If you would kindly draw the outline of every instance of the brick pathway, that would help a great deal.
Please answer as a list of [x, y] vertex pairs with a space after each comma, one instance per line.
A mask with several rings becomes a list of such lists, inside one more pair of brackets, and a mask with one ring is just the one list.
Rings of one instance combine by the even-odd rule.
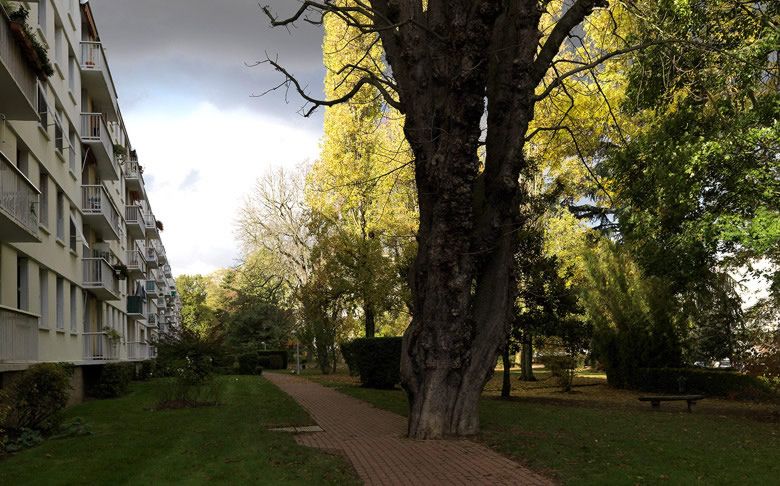
[[275, 373], [264, 373], [265, 377], [301, 404], [323, 430], [323, 432], [296, 435], [297, 442], [303, 445], [334, 451], [346, 455], [366, 485], [552, 485], [551, 481], [536, 474], [484, 446], [465, 440], [418, 441], [405, 438], [406, 418], [374, 407], [367, 403], [310, 381], [294, 376]]

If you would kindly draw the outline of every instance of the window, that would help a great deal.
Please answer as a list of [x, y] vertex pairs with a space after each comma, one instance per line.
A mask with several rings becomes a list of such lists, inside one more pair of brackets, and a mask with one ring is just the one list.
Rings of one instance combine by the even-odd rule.
[[56, 326], [57, 330], [64, 330], [65, 315], [64, 286], [64, 279], [61, 277], [57, 277], [56, 282]]
[[40, 305], [40, 327], [45, 328], [49, 328], [49, 316], [48, 281], [48, 272], [44, 269], [39, 269]]
[[49, 113], [48, 104], [46, 98], [46, 94], [43, 87], [40, 83], [38, 86], [38, 111], [40, 119], [40, 124], [44, 131], [48, 134], [48, 111]]
[[21, 310], [29, 310], [29, 282], [28, 263], [28, 259], [23, 257], [17, 257], [17, 308]]
[[18, 169], [27, 177], [29, 173], [29, 152], [18, 145], [17, 148], [17, 160], [16, 164]]
[[64, 34], [64, 30], [61, 25], [55, 25], [54, 50], [55, 58], [54, 60], [56, 64], [62, 66], [65, 59], [64, 49], [65, 41]]
[[70, 217], [69, 234], [69, 246], [72, 251], [75, 252], [77, 251], [77, 230], [75, 222], [72, 216]]
[[42, 0], [38, 2], [38, 23], [41, 28], [41, 30], [46, 31], [47, 19], [47, 0]]
[[69, 52], [68, 59], [68, 75], [69, 89], [72, 93], [76, 91], [76, 76], [77, 62], [75, 56]]
[[70, 283], [70, 328], [71, 332], [77, 332], [77, 316], [78, 290], [74, 283]]
[[63, 127], [59, 110], [55, 114], [54, 119], [55, 141], [55, 149], [60, 155], [64, 156], [64, 150], [65, 146], [64, 133]]
[[49, 180], [48, 176], [45, 172], [41, 172], [40, 177], [40, 214], [39, 216], [40, 224], [46, 227], [48, 226], [49, 218], [49, 209], [48, 205], [49, 201]]
[[77, 174], [78, 163], [77, 158], [77, 146], [78, 136], [75, 130], [71, 128], [69, 134], [69, 168], [71, 172], [75, 175]]
[[59, 190], [57, 191], [56, 208], [56, 235], [58, 239], [64, 241], [65, 239], [64, 209], [64, 194]]

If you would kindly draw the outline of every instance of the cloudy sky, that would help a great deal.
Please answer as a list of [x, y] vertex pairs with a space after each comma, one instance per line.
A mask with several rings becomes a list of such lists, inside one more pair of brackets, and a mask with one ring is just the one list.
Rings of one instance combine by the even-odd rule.
[[[155, 215], [165, 224], [163, 239], [175, 273], [203, 273], [233, 264], [239, 253], [233, 233], [237, 212], [258, 176], [277, 166], [292, 166], [317, 156], [322, 127], [321, 115], [306, 120], [296, 113], [302, 104], [291, 92], [288, 101], [281, 90], [261, 98], [251, 97], [279, 83], [280, 77], [267, 66], [247, 67], [256, 60], [269, 56], [278, 58], [317, 94], [322, 92], [321, 29], [307, 24], [291, 30], [270, 28], [256, 0], [90, 0], [105, 48], [130, 138], [144, 168], [146, 185]], [[300, 3], [296, 0], [260, 0], [281, 13], [294, 11]]]

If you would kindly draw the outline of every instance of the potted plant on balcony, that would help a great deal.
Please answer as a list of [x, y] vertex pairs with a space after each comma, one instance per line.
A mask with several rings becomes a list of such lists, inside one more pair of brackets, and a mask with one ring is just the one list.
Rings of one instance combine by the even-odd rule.
[[[29, 10], [20, 5], [19, 8], [7, 14], [9, 22], [10, 28], [28, 63], [39, 79], [43, 81], [54, 74], [54, 69], [49, 59], [47, 50], [33, 33], [27, 23], [27, 19], [29, 15]], [[0, 9], [5, 13], [5, 8]]]
[[156, 222], [156, 226], [159, 231], [164, 231], [164, 226], [162, 221], [157, 220]]

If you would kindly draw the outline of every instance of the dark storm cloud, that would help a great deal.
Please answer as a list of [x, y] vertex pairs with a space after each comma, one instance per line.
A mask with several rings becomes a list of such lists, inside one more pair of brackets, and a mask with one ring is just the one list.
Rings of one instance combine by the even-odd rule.
[[[262, 99], [249, 98], [251, 94], [261, 92], [279, 82], [279, 76], [267, 65], [250, 68], [246, 64], [265, 57], [266, 53], [279, 59], [319, 96], [322, 91], [321, 28], [304, 23], [289, 31], [283, 28], [271, 29], [256, 0], [92, 0], [91, 3], [124, 108], [146, 100], [185, 101], [209, 101], [223, 108], [244, 107], [271, 113], [287, 118], [295, 115], [297, 101], [291, 97], [290, 105], [284, 104], [284, 92], [279, 92]], [[298, 0], [260, 0], [281, 14], [294, 12], [299, 5]]]

